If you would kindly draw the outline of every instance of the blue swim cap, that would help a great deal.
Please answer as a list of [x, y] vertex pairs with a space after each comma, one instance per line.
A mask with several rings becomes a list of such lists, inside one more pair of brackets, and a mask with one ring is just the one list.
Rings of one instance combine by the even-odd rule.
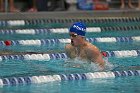
[[72, 32], [76, 33], [76, 34], [81, 36], [85, 36], [86, 32], [86, 28], [85, 24], [84, 24], [80, 22], [78, 22], [74, 23], [70, 28], [69, 31]]

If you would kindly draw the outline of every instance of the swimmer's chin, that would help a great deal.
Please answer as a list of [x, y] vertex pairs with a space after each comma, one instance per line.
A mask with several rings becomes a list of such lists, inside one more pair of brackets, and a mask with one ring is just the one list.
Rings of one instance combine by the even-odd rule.
[[73, 45], [75, 44], [71, 43], [72, 46], [75, 46]]
[[72, 42], [71, 41], [71, 45], [75, 47], [77, 46]]

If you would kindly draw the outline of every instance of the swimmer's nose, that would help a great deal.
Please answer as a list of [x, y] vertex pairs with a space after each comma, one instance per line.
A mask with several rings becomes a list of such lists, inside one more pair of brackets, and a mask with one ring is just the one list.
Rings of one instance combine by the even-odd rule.
[[71, 41], [73, 39], [72, 35], [71, 37], [70, 35]]

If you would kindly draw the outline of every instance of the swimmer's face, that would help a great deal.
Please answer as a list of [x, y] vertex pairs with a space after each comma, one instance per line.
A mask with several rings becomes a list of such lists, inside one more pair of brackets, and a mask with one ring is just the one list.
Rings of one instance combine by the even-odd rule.
[[72, 46], [76, 46], [80, 45], [80, 43], [82, 36], [75, 34], [77, 33], [71, 32], [69, 33], [71, 40], [71, 44]]

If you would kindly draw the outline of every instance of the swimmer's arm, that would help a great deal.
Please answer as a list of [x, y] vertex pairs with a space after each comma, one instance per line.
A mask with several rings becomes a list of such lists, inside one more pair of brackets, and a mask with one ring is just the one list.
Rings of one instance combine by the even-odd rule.
[[88, 54], [88, 59], [92, 61], [90, 62], [93, 62], [99, 64], [100, 67], [104, 68], [104, 61], [100, 52], [98, 48], [89, 48], [87, 52], [88, 53], [87, 56]]
[[65, 46], [65, 52], [68, 57], [71, 58], [71, 54], [70, 56], [71, 52], [70, 45], [69, 44]]

